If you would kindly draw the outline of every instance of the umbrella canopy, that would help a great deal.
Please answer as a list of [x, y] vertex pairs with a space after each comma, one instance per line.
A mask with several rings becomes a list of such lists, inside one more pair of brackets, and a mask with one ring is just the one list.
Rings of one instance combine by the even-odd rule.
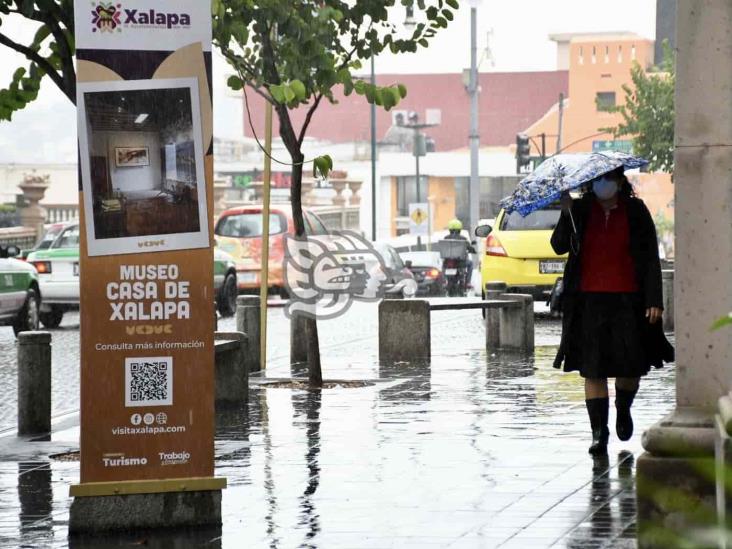
[[619, 168], [630, 169], [642, 167], [649, 162], [645, 159], [625, 153], [609, 151], [600, 153], [559, 154], [547, 159], [533, 172], [522, 180], [512, 194], [501, 201], [501, 206], [509, 213], [517, 210], [523, 217], [528, 214], [558, 200], [563, 193], [578, 188], [594, 179]]

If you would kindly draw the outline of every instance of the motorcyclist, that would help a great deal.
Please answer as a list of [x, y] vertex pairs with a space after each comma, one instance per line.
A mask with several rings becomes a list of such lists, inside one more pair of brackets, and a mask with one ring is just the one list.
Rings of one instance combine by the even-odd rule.
[[[467, 242], [467, 250], [468, 254], [474, 254], [477, 252], [469, 240], [464, 235], [460, 234], [464, 227], [462, 223], [459, 219], [455, 218], [448, 222], [447, 228], [450, 233], [444, 238], [447, 240], [462, 240]], [[467, 287], [470, 282], [473, 270], [473, 265], [469, 255], [468, 256], [465, 261], [465, 277], [466, 275], [465, 286]]]

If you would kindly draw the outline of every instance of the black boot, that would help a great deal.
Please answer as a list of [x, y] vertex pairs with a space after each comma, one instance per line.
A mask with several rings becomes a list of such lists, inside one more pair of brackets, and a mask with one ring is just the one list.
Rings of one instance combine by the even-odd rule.
[[631, 406], [635, 397], [637, 390], [631, 391], [616, 388], [616, 397], [615, 402], [617, 415], [616, 420], [616, 430], [618, 437], [621, 441], [626, 441], [630, 439], [633, 433], [633, 423], [630, 411]]
[[607, 446], [609, 435], [608, 423], [609, 405], [609, 401], [608, 397], [589, 399], [585, 401], [589, 416], [592, 430], [593, 439], [592, 444], [589, 449], [589, 453], [594, 456], [605, 454], [607, 451]]

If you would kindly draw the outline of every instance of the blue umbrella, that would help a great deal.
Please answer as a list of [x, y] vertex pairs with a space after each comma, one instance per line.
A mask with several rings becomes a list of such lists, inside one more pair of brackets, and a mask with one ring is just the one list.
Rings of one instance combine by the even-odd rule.
[[622, 152], [608, 151], [596, 153], [558, 154], [547, 159], [533, 172], [522, 180], [512, 194], [501, 201], [501, 206], [509, 213], [517, 211], [523, 216], [557, 201], [563, 193], [576, 189], [596, 178], [619, 168], [628, 169], [638, 168], [648, 164], [648, 160]]

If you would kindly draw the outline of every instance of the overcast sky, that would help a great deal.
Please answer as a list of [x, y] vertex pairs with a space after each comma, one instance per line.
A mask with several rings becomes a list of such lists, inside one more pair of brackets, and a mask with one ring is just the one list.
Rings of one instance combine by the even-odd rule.
[[[548, 38], [549, 33], [568, 32], [630, 31], [652, 39], [655, 33], [655, 0], [494, 0], [483, 0], [478, 10], [478, 55], [487, 45], [486, 35], [492, 30], [490, 41], [493, 63], [483, 61], [480, 71], [523, 71], [554, 70], [556, 66], [556, 47]], [[38, 100], [23, 111], [15, 114], [12, 122], [0, 122], [0, 163], [39, 163], [76, 162], [75, 108], [46, 77]], [[432, 42], [429, 48], [418, 53], [397, 56], [383, 55], [376, 60], [377, 73], [459, 72], [469, 66], [470, 9], [467, 0], [461, 0], [461, 8], [448, 29], [441, 32]], [[214, 71], [214, 123], [216, 136], [232, 137], [241, 135], [241, 102], [228, 94], [222, 81], [227, 67], [215, 54]], [[5, 86], [15, 68], [24, 64], [22, 57], [0, 46], [0, 81]], [[2, 31], [16, 38], [30, 38], [34, 31], [33, 26], [20, 19], [7, 20], [3, 17]], [[399, 9], [394, 16], [395, 22], [403, 18], [403, 9]]]

